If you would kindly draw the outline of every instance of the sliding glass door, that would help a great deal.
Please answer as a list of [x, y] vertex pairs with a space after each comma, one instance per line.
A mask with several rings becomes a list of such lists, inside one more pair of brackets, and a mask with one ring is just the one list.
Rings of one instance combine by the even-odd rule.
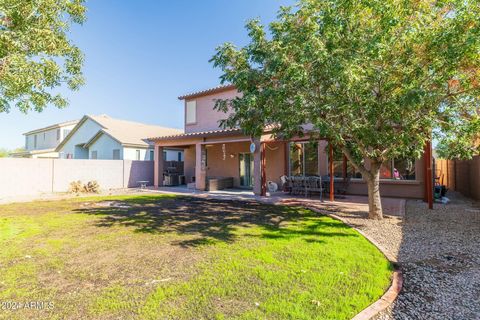
[[290, 142], [289, 161], [289, 174], [293, 176], [297, 175], [304, 176], [312, 176], [319, 175], [318, 147], [318, 143], [306, 142]]
[[240, 186], [243, 188], [253, 188], [254, 165], [253, 160], [253, 154], [247, 153], [240, 153], [239, 156], [239, 160], [240, 182]]

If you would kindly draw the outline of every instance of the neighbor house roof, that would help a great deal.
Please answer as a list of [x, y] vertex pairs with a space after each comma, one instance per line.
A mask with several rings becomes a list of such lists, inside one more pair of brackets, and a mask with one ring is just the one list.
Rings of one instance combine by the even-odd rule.
[[104, 134], [109, 136], [124, 146], [147, 147], [149, 146], [148, 137], [153, 136], [168, 135], [181, 134], [183, 131], [179, 129], [169, 128], [124, 120], [112, 118], [106, 115], [85, 115], [70, 133], [57, 148], [59, 151], [63, 146], [75, 133], [82, 124], [89, 119], [97, 123], [97, 124], [103, 128], [93, 133], [89, 140], [84, 142], [86, 146], [93, 144], [94, 142]]
[[236, 88], [235, 86], [231, 84], [226, 84], [228, 85], [222, 85], [212, 88], [187, 94], [178, 97], [179, 100], [183, 100], [195, 98], [207, 95], [224, 92], [224, 91], [228, 91]]
[[23, 135], [28, 135], [37, 133], [45, 131], [72, 125], [76, 125], [79, 121], [80, 120], [70, 120], [72, 121], [68, 121], [51, 125], [46, 127], [41, 128], [29, 131], [30, 132], [23, 133]]

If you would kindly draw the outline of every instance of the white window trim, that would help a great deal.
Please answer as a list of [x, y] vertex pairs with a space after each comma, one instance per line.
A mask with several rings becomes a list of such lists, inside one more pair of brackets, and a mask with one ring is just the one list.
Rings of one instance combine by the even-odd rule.
[[[193, 125], [197, 123], [197, 118], [198, 114], [197, 109], [197, 101], [195, 100], [191, 100], [193, 101], [187, 101], [185, 104], [185, 121], [186, 125]], [[193, 121], [189, 120], [189, 106], [194, 108], [193, 113], [190, 115], [194, 117]]]

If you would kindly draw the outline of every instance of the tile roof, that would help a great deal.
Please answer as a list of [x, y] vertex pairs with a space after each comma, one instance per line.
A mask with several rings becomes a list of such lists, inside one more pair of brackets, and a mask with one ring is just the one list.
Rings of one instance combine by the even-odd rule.
[[218, 136], [231, 134], [236, 133], [242, 133], [242, 130], [239, 128], [233, 128], [231, 129], [224, 129], [196, 132], [187, 133], [179, 134], [162, 136], [152, 137], [148, 139], [152, 141], [164, 140], [177, 139], [193, 137], [210, 136]]
[[70, 120], [72, 121], [68, 121], [51, 125], [46, 127], [41, 128], [29, 131], [30, 132], [23, 133], [23, 135], [29, 135], [31, 134], [49, 130], [66, 126], [72, 125], [76, 125], [79, 121], [80, 120]]
[[104, 129], [102, 131], [106, 133], [118, 141], [122, 144], [145, 146], [149, 146], [147, 138], [151, 136], [174, 135], [183, 133], [183, 130], [158, 126], [117, 119], [112, 118], [106, 115], [101, 115], [97, 116], [88, 116], [93, 120], [100, 124]]
[[183, 95], [177, 98], [180, 100], [183, 100], [198, 97], [207, 95], [221, 92], [231, 90], [231, 89], [235, 89], [235, 86], [231, 84], [228, 84], [224, 85], [220, 85], [216, 87], [204, 90], [191, 93]]

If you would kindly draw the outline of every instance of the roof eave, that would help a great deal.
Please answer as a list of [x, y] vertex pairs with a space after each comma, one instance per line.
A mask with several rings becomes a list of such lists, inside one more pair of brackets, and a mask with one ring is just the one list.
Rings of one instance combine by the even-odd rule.
[[196, 98], [210, 95], [227, 91], [237, 88], [235, 87], [237, 86], [230, 84], [226, 85], [224, 85], [213, 88], [200, 91], [188, 94], [181, 96], [178, 97], [179, 100], [184, 100]]

